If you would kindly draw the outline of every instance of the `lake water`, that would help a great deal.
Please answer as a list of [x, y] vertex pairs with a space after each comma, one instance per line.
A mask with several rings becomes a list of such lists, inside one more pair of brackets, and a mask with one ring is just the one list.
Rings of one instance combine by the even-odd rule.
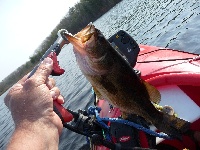
[[[94, 23], [96, 27], [102, 31], [107, 38], [109, 37], [121, 29], [127, 31], [138, 43], [172, 48], [195, 53], [200, 54], [200, 45], [199, 41], [200, 37], [200, 0], [124, 0], [100, 18]], [[82, 74], [76, 64], [75, 58], [72, 50], [72, 46], [68, 44], [61, 52], [59, 56], [60, 65], [65, 68], [66, 72], [62, 76], [56, 77], [57, 85], [61, 90], [62, 95], [64, 96], [66, 101], [64, 106], [76, 111], [79, 109], [83, 109], [87, 108], [93, 104], [93, 96], [91, 90], [91, 86]], [[0, 98], [0, 149], [4, 149], [14, 129], [12, 118], [9, 111], [4, 104], [3, 100], [6, 94], [5, 92]], [[78, 149], [87, 141], [85, 137], [64, 129], [60, 139], [59, 150]]]

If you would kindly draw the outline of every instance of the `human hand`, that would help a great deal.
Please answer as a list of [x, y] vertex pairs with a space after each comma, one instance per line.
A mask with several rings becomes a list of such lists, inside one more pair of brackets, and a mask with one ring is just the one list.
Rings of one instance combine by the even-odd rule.
[[34, 127], [45, 128], [56, 131], [60, 134], [63, 128], [62, 123], [60, 119], [57, 114], [53, 110], [53, 100], [57, 100], [58, 103], [63, 104], [65, 99], [60, 95], [60, 91], [56, 86], [55, 88], [55, 83], [54, 79], [47, 77], [51, 74], [53, 66], [53, 62], [50, 58], [46, 58], [41, 64], [37, 70], [34, 75], [27, 79], [27, 76], [23, 77], [18, 83], [13, 86], [7, 95], [4, 100], [7, 107], [10, 109], [16, 128], [21, 128], [29, 130]]

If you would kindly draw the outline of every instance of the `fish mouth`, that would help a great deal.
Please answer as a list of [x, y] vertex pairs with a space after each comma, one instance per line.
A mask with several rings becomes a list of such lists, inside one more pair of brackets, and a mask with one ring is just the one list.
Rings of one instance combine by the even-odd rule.
[[83, 54], [83, 53], [85, 54], [84, 48], [85, 49], [86, 42], [88, 42], [94, 34], [95, 32], [95, 26], [91, 23], [89, 24], [83, 29], [79, 32], [77, 34], [73, 35], [71, 33], [65, 32], [65, 34], [64, 34], [68, 41], [73, 45], [76, 50]]

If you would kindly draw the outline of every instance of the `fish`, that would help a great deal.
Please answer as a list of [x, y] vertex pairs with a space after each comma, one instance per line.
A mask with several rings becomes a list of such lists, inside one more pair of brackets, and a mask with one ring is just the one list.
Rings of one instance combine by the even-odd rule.
[[114, 106], [119, 108], [123, 114], [124, 118], [128, 115], [133, 114], [143, 117], [146, 121], [152, 124], [159, 130], [169, 135], [174, 138], [181, 139], [183, 133], [187, 131], [190, 126], [190, 122], [184, 120], [168, 114], [157, 110], [152, 103], [160, 103], [161, 96], [158, 90], [147, 82], [141, 79], [130, 65], [117, 50], [115, 50], [105, 37], [102, 32], [98, 29], [91, 23], [74, 35], [67, 32], [64, 35], [73, 46], [73, 49], [76, 59], [78, 65], [83, 74], [90, 83], [94, 89], [98, 97], [106, 100]]

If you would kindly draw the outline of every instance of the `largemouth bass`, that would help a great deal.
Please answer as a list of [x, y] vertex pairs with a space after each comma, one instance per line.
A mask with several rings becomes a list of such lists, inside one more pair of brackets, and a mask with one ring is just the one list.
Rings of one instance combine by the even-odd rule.
[[157, 110], [154, 106], [151, 101], [158, 103], [160, 100], [160, 94], [158, 90], [140, 78], [129, 64], [110, 44], [99, 30], [95, 28], [94, 24], [89, 24], [83, 29], [75, 35], [71, 35], [70, 33], [65, 33], [66, 37], [73, 46], [73, 49], [80, 69], [87, 79], [91, 84], [94, 88], [99, 97], [106, 99], [109, 103], [119, 108], [123, 113], [128, 114], [135, 114], [140, 116], [150, 123], [152, 123], [155, 127], [169, 135], [180, 139], [182, 134], [189, 129], [190, 123], [182, 119], [161, 112]]

